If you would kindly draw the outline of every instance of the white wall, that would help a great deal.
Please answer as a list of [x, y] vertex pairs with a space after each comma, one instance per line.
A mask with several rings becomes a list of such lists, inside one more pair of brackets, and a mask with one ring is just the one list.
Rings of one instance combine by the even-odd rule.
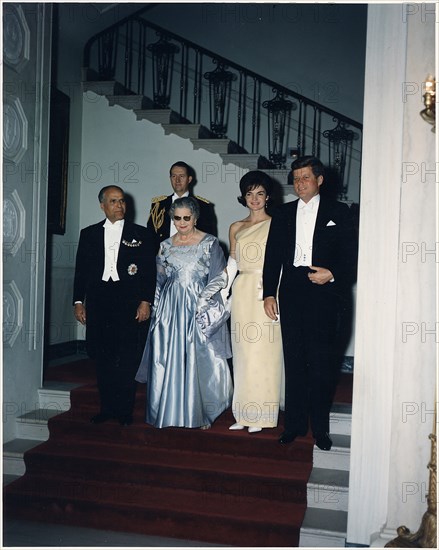
[[145, 226], [148, 216], [151, 200], [154, 196], [171, 194], [172, 190], [169, 179], [169, 168], [176, 161], [183, 160], [192, 166], [195, 170], [198, 182], [194, 189], [195, 194], [202, 196], [214, 203], [217, 217], [219, 238], [227, 244], [229, 225], [246, 214], [245, 210], [237, 201], [239, 181], [245, 171], [233, 165], [224, 166], [219, 156], [202, 149], [194, 150], [191, 141], [174, 135], [165, 135], [162, 127], [146, 120], [136, 121], [134, 113], [119, 106], [109, 107], [107, 99], [89, 92], [84, 95], [82, 146], [81, 193], [81, 205], [79, 211], [79, 221], [81, 228], [102, 219], [102, 212], [99, 207], [97, 196], [99, 189], [105, 185], [115, 184], [120, 186], [133, 197], [135, 205], [135, 221]]

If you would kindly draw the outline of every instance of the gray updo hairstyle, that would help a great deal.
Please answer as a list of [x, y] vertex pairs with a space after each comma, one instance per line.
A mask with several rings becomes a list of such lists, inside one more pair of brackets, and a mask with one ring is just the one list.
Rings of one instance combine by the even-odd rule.
[[194, 216], [195, 220], [198, 220], [200, 214], [200, 210], [198, 202], [193, 197], [187, 196], [189, 197], [182, 197], [175, 200], [169, 209], [168, 213], [171, 219], [173, 219], [176, 208], [185, 208], [189, 209], [192, 215]]

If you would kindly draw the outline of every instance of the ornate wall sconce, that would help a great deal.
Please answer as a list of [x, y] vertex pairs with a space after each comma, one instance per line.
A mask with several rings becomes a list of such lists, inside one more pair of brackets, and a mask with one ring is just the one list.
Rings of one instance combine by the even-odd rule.
[[431, 75], [428, 75], [425, 82], [425, 94], [423, 95], [425, 108], [420, 113], [421, 117], [430, 124], [434, 125], [433, 126], [432, 131], [435, 132], [435, 93], [435, 77]]

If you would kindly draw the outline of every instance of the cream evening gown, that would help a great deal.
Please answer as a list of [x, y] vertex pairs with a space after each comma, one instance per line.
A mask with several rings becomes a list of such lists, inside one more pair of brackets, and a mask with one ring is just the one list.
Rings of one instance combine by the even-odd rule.
[[279, 408], [283, 408], [284, 395], [282, 338], [279, 322], [272, 322], [264, 311], [262, 296], [262, 272], [267, 238], [271, 219], [238, 231], [236, 235], [236, 256], [239, 272], [232, 286], [231, 321], [231, 337], [233, 357], [234, 383], [234, 391], [232, 409], [236, 422], [244, 426], [266, 428], [277, 427]]

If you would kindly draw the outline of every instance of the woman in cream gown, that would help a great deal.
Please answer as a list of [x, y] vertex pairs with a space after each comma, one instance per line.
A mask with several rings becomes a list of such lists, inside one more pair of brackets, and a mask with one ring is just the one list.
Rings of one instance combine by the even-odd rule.
[[262, 171], [252, 171], [243, 176], [240, 182], [241, 197], [237, 200], [248, 208], [249, 214], [246, 218], [231, 225], [229, 234], [230, 240], [230, 255], [228, 263], [229, 288], [238, 269], [239, 273], [233, 281], [231, 301], [231, 327], [234, 379], [234, 391], [232, 409], [236, 423], [229, 427], [232, 431], [247, 428], [250, 433], [258, 432], [265, 428], [272, 428], [277, 426], [279, 410], [283, 405], [283, 363], [282, 342], [279, 321], [273, 322], [265, 315], [262, 297], [262, 272], [266, 242], [271, 220], [266, 211], [266, 207], [272, 185], [270, 178]]

